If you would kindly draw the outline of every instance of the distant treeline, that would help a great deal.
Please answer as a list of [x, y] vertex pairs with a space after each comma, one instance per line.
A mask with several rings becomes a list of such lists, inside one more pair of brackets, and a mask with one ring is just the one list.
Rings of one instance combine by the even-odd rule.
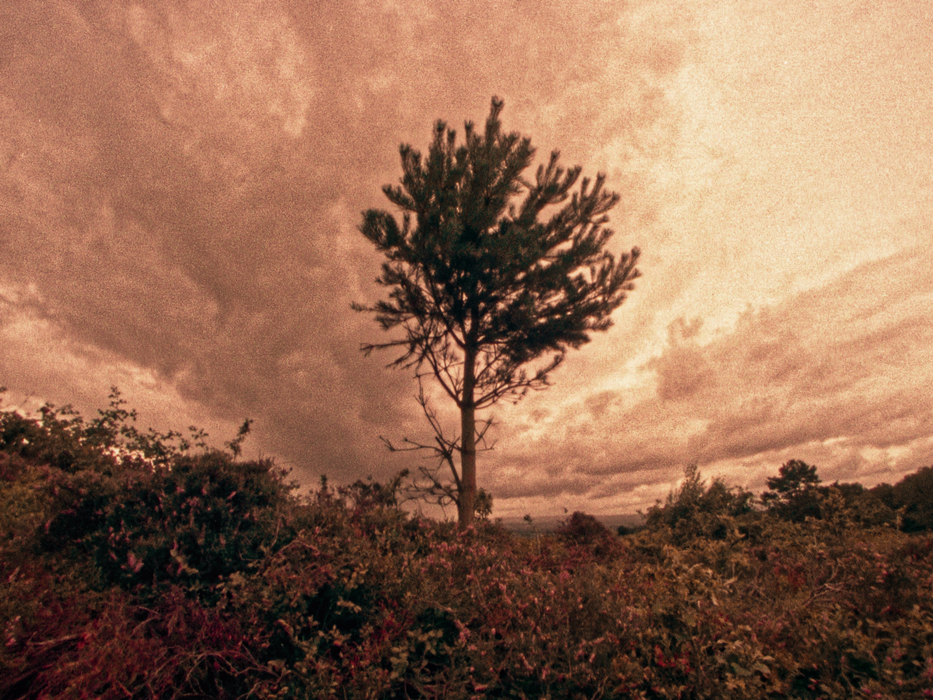
[[[665, 502], [657, 504], [648, 510], [644, 527], [651, 528], [667, 527], [678, 542], [697, 533], [706, 536], [726, 536], [724, 519], [741, 517], [746, 525], [765, 515], [789, 522], [803, 523], [809, 520], [846, 523], [850, 526], [861, 527], [889, 526], [906, 533], [933, 531], [933, 467], [924, 467], [906, 476], [894, 485], [881, 484], [869, 489], [857, 483], [822, 484], [815, 466], [799, 460], [791, 460], [781, 466], [777, 475], [768, 479], [768, 488], [760, 497], [739, 487], [730, 487], [720, 478], [706, 485], [695, 465], [687, 468], [681, 486], [669, 494]], [[618, 534], [626, 534], [632, 530], [620, 525]]]

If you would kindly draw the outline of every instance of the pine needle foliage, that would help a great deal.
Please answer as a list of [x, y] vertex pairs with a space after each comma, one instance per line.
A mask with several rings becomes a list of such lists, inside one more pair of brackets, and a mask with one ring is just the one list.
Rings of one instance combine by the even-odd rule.
[[360, 230], [386, 258], [376, 282], [389, 289], [388, 297], [370, 306], [355, 304], [354, 309], [373, 313], [384, 331], [403, 330], [402, 335], [386, 342], [363, 345], [363, 350], [399, 349], [403, 352], [389, 366], [415, 370], [419, 377], [432, 375], [461, 412], [461, 433], [455, 449], [460, 454], [461, 474], [450, 462], [459, 495], [458, 509], [461, 525], [472, 521], [475, 493], [476, 412], [502, 400], [519, 401], [529, 390], [543, 388], [570, 348], [578, 348], [590, 340], [590, 333], [610, 328], [612, 312], [622, 304], [637, 277], [638, 248], [616, 258], [605, 248], [614, 231], [607, 227], [609, 211], [619, 203], [620, 195], [605, 189], [605, 175], [581, 179], [581, 167], [562, 168], [557, 150], [537, 169], [533, 180], [524, 176], [536, 156], [529, 137], [503, 132], [500, 117], [504, 101], [494, 98], [483, 131], [466, 122], [464, 142], [442, 121], [436, 122], [427, 157], [407, 144], [400, 147], [403, 174], [399, 185], [382, 188], [389, 201], [402, 212], [401, 221], [383, 209], [366, 210]]

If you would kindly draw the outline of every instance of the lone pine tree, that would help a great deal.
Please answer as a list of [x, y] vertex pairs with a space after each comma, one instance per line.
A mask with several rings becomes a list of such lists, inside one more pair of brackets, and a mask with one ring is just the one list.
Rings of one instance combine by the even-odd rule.
[[452, 441], [444, 437], [422, 391], [420, 400], [435, 432], [436, 449], [452, 470], [451, 500], [456, 501], [461, 527], [472, 523], [477, 494], [476, 467], [477, 442], [486, 430], [477, 431], [476, 412], [504, 399], [517, 401], [530, 390], [547, 386], [549, 374], [560, 365], [568, 348], [577, 348], [590, 341], [590, 332], [609, 329], [612, 312], [623, 303], [637, 276], [638, 247], [616, 259], [604, 247], [612, 235], [607, 214], [619, 201], [619, 195], [604, 189], [605, 175], [580, 180], [581, 168], [560, 168], [557, 150], [537, 170], [534, 182], [522, 177], [536, 155], [529, 138], [502, 131], [500, 117], [504, 102], [494, 97], [483, 133], [466, 122], [464, 143], [457, 144], [456, 132], [438, 120], [426, 159], [408, 144], [400, 147], [403, 172], [399, 186], [382, 187], [387, 199], [403, 213], [400, 222], [389, 212], [375, 208], [364, 212], [360, 230], [386, 258], [376, 282], [389, 289], [388, 297], [371, 306], [354, 304], [355, 310], [372, 312], [384, 330], [402, 329], [400, 338], [362, 346], [363, 351], [398, 348], [404, 351], [390, 366], [415, 369], [417, 377], [433, 376], [461, 413], [460, 436]]

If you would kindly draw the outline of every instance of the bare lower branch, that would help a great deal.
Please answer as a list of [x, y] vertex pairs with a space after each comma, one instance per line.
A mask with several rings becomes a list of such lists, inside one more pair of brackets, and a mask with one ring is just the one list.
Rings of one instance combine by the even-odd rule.
[[[424, 442], [405, 437], [400, 444], [396, 444], [384, 436], [379, 436], [382, 442], [390, 452], [425, 452], [425, 460], [437, 459], [436, 467], [421, 466], [417, 469], [419, 476], [413, 478], [410, 486], [406, 489], [412, 500], [419, 499], [442, 506], [459, 503], [459, 495], [461, 488], [461, 479], [456, 459], [461, 450], [461, 436], [448, 437], [436, 412], [430, 405], [430, 401], [424, 390], [423, 375], [415, 375], [419, 383], [419, 390], [416, 399], [433, 432], [433, 442]], [[476, 430], [476, 443], [478, 452], [485, 452], [494, 448], [494, 444], [488, 444], [486, 438], [488, 430], [495, 424], [492, 418], [478, 422]], [[444, 479], [441, 475], [441, 471], [449, 471], [450, 479]]]

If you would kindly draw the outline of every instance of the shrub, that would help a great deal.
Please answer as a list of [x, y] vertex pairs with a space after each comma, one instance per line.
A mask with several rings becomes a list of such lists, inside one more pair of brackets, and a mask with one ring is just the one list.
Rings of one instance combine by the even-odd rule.
[[896, 508], [903, 509], [902, 524], [903, 530], [907, 532], [923, 532], [933, 530], [933, 467], [923, 467], [913, 474], [908, 475], [900, 482], [894, 486]]
[[569, 544], [591, 545], [596, 544], [612, 536], [610, 532], [596, 517], [576, 510], [568, 519], [560, 523], [555, 533], [558, 538]]
[[576, 510], [567, 520], [561, 522], [554, 533], [557, 539], [566, 545], [587, 548], [598, 558], [602, 558], [618, 554], [622, 548], [616, 536], [594, 516]]
[[257, 645], [245, 637], [237, 619], [188, 600], [179, 589], [170, 589], [149, 607], [136, 604], [128, 594], [115, 590], [99, 596], [62, 588], [40, 576], [29, 581], [42, 604], [42, 610], [25, 608], [8, 624], [0, 659], [0, 697], [73, 698], [77, 697], [114, 698], [252, 697], [276, 676], [270, 669], [258, 663], [254, 655]]
[[753, 495], [741, 489], [727, 487], [721, 479], [715, 479], [707, 488], [695, 464], [685, 468], [683, 481], [677, 490], [669, 493], [665, 503], [656, 505], [649, 509], [646, 518], [646, 528], [657, 531], [663, 530], [674, 544], [683, 544], [697, 538], [725, 539], [735, 532], [738, 524], [736, 519], [751, 512]]
[[820, 518], [820, 498], [817, 486], [820, 482], [816, 467], [799, 460], [791, 460], [780, 467], [778, 476], [768, 478], [767, 482], [769, 490], [762, 494], [762, 501], [772, 513], [786, 520], [802, 523], [807, 517]]
[[262, 558], [267, 550], [283, 544], [291, 535], [282, 511], [287, 503], [289, 489], [270, 461], [236, 463], [223, 453], [210, 452], [197, 457], [177, 457], [170, 466], [153, 468], [127, 468], [111, 476], [87, 470], [73, 474], [51, 472], [47, 487], [53, 498], [50, 520], [46, 523], [41, 541], [46, 552], [72, 552], [76, 557], [88, 556], [95, 563], [105, 582], [131, 588], [139, 584], [151, 585], [161, 582], [183, 582], [191, 587], [208, 586]]
[[408, 515], [393, 501], [397, 485], [367, 481], [340, 488], [323, 487], [299, 500], [269, 462], [239, 462], [215, 452], [192, 458], [177, 455], [164, 467], [122, 456], [77, 470], [38, 464], [15, 445], [0, 462], [0, 520], [7, 534], [0, 563], [0, 697], [451, 698], [765, 698], [929, 697], [933, 681], [933, 538], [872, 526], [860, 515], [867, 492], [835, 485], [817, 490], [821, 517], [797, 522], [750, 511], [750, 496], [716, 481], [708, 486], [690, 469], [681, 487], [649, 513], [650, 525], [620, 542], [592, 516], [574, 512], [554, 535], [522, 540], [489, 522], [465, 529]]
[[13, 411], [0, 411], [0, 451], [25, 463], [45, 464], [70, 473], [94, 466], [99, 468], [104, 465], [111, 466], [116, 462], [113, 456], [104, 454], [99, 445], [91, 444], [84, 438], [84, 421], [69, 405], [58, 409], [49, 403], [40, 408], [40, 418], [27, 417]]

